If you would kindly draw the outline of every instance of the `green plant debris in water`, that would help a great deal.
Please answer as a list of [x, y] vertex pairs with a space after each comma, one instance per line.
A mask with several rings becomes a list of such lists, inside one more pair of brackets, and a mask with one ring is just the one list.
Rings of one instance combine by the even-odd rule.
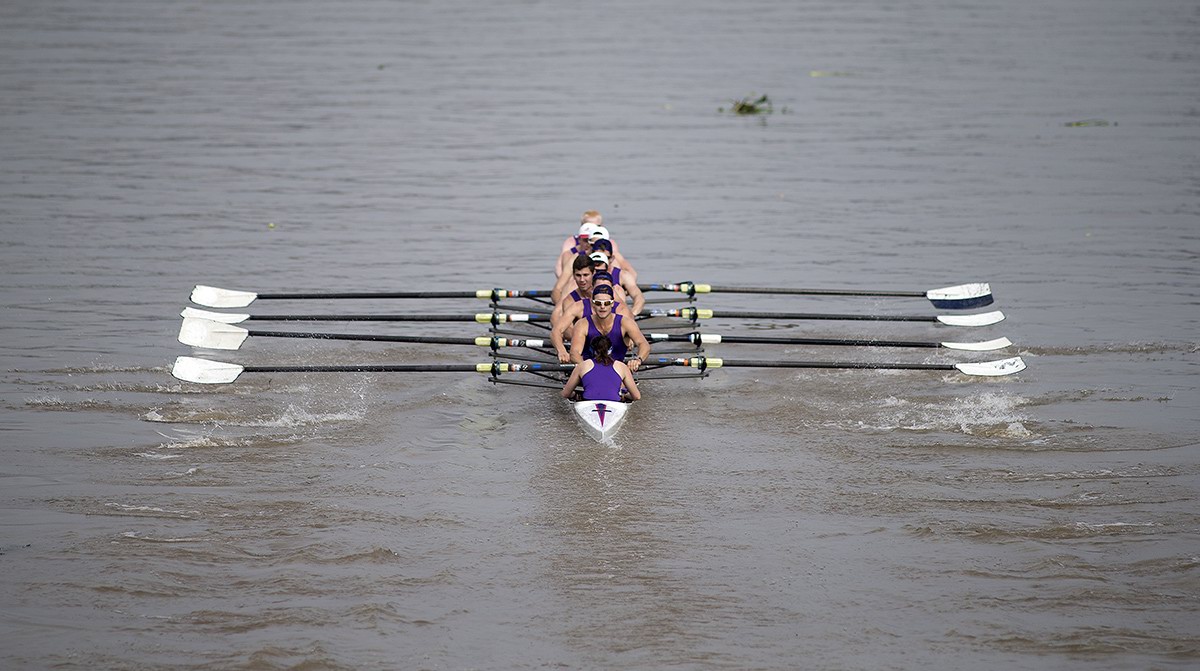
[[1084, 119], [1086, 120], [1073, 121], [1064, 123], [1064, 126], [1069, 127], [1094, 127], [1117, 126], [1117, 122], [1112, 122], [1102, 119]]
[[[767, 94], [756, 97], [752, 94], [740, 100], [732, 100], [728, 112], [739, 115], [761, 115], [774, 113], [774, 106]], [[725, 113], [727, 109], [723, 107], [718, 109], [719, 113]], [[789, 110], [783, 106], [781, 113], [786, 114]]]

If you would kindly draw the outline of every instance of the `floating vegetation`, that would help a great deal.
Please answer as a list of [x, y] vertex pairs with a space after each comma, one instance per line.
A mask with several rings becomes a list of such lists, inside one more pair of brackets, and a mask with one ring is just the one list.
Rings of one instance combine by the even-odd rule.
[[[739, 115], [762, 115], [774, 113], [774, 105], [765, 93], [757, 98], [752, 94], [740, 100], [732, 100], [728, 112]], [[784, 114], [789, 112], [788, 107], [784, 107], [779, 111]], [[725, 113], [727, 109], [723, 107], [718, 109], [718, 113]]]
[[1117, 122], [1110, 122], [1104, 119], [1084, 119], [1086, 120], [1073, 121], [1064, 123], [1064, 126], [1069, 127], [1096, 127], [1117, 126]]
[[809, 74], [811, 78], [834, 77], [851, 77], [855, 76], [854, 73], [843, 71], [813, 70], [811, 70]]

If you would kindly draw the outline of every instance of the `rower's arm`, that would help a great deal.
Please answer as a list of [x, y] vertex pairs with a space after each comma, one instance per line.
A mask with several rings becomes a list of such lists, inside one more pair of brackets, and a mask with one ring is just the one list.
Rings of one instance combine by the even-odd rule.
[[634, 315], [640, 314], [644, 307], [645, 301], [645, 296], [636, 283], [636, 276], [627, 276], [628, 270], [623, 270], [621, 274], [621, 284], [626, 293], [633, 301], [631, 310]]
[[622, 275], [628, 274], [635, 282], [638, 275], [636, 270], [628, 261], [625, 257], [618, 252], [616, 252], [614, 247], [614, 255], [612, 264], [622, 269]]
[[[573, 270], [569, 266], [558, 278], [552, 291], [551, 298], [556, 304], [570, 291], [569, 286], [574, 280]], [[573, 264], [574, 256], [570, 256], [571, 264]]]
[[629, 400], [634, 401], [640, 400], [641, 396], [640, 391], [637, 386], [636, 382], [629, 367], [619, 362], [614, 362], [614, 368], [620, 372], [623, 385], [627, 393]]
[[637, 363], [630, 365], [631, 370], [634, 370], [649, 358], [651, 349], [650, 345], [637, 324], [634, 320], [630, 320], [622, 319], [622, 329], [631, 342], [637, 349]]
[[[570, 361], [578, 365], [583, 362], [583, 349], [587, 338], [588, 322], [585, 318], [576, 322], [572, 331], [570, 357]], [[623, 324], [626, 321], [622, 320]]]
[[579, 384], [582, 376], [582, 365], [577, 365], [572, 371], [568, 379], [560, 393], [563, 398], [570, 398]]
[[558, 356], [560, 363], [566, 363], [570, 361], [569, 355], [564, 343], [564, 336], [568, 328], [572, 326], [574, 319], [565, 303], [561, 303], [552, 314], [551, 323], [551, 342]]

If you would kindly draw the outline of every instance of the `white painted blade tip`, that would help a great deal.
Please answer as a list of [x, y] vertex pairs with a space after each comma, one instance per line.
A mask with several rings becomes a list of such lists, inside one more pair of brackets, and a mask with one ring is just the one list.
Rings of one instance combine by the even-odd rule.
[[191, 301], [199, 305], [216, 308], [235, 308], [249, 306], [257, 297], [257, 293], [251, 292], [225, 289], [203, 285], [195, 285], [190, 297]]
[[239, 365], [186, 356], [181, 356], [176, 359], [171, 371], [173, 376], [184, 381], [202, 384], [219, 384], [233, 382], [245, 368]]
[[954, 364], [956, 368], [961, 372], [968, 375], [993, 377], [1011, 375], [1025, 370], [1026, 365], [1020, 356], [1011, 358], [987, 362]]
[[202, 319], [229, 324], [236, 324], [247, 320], [252, 316], [248, 314], [232, 313], [221, 313], [198, 309], [190, 307], [186, 307], [181, 311], [180, 316], [184, 318], [195, 318]]
[[986, 296], [991, 294], [990, 284], [986, 283], [971, 283], [967, 284], [928, 290], [925, 296], [931, 300], [964, 300]]
[[199, 318], [185, 318], [181, 326], [178, 339], [183, 344], [202, 348], [228, 350], [237, 350], [249, 335], [249, 331], [235, 325]]
[[940, 315], [936, 317], [937, 321], [943, 324], [954, 326], [984, 326], [994, 324], [1004, 320], [1005, 316], [1001, 310], [991, 312], [972, 315]]
[[989, 351], [1006, 348], [1012, 345], [1011, 341], [1005, 337], [1001, 337], [993, 340], [969, 343], [945, 342], [940, 343], [944, 348], [967, 351]]

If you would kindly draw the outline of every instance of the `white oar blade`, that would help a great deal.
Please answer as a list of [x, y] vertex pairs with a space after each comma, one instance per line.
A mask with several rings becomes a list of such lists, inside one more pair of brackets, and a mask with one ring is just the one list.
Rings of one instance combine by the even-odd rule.
[[926, 294], [927, 298], [931, 300], [938, 300], [959, 301], [984, 297], [991, 294], [990, 285], [987, 283], [971, 283], [967, 284], [928, 290]]
[[956, 368], [964, 374], [978, 376], [1003, 376], [1017, 373], [1027, 368], [1020, 356], [1012, 358], [987, 362], [954, 364]]
[[198, 318], [185, 318], [182, 323], [178, 337], [179, 342], [195, 347], [226, 350], [237, 350], [250, 334], [247, 330], [234, 325]]
[[249, 305], [257, 298], [257, 293], [251, 292], [225, 289], [202, 285], [195, 285], [190, 297], [191, 301], [199, 305], [216, 308], [230, 308], [245, 307]]
[[1005, 337], [1001, 337], [993, 340], [971, 343], [944, 342], [940, 343], [942, 347], [950, 349], [969, 351], [989, 351], [1006, 348], [1012, 345], [1011, 341]]
[[191, 318], [202, 319], [229, 324], [236, 324], [247, 320], [252, 316], [248, 314], [232, 313], [221, 313], [186, 307], [181, 311], [180, 316], [186, 319]]
[[171, 371], [173, 376], [184, 381], [205, 384], [220, 384], [233, 382], [243, 371], [244, 367], [240, 365], [184, 356], [179, 356], [176, 360]]
[[941, 315], [936, 317], [937, 321], [945, 325], [972, 327], [985, 326], [997, 323], [1005, 319], [1004, 315], [1000, 310], [991, 312], [972, 315]]
[[926, 292], [926, 296], [934, 306], [940, 309], [968, 309], [990, 305], [994, 300], [990, 289], [990, 285], [986, 283], [973, 283], [930, 290]]

